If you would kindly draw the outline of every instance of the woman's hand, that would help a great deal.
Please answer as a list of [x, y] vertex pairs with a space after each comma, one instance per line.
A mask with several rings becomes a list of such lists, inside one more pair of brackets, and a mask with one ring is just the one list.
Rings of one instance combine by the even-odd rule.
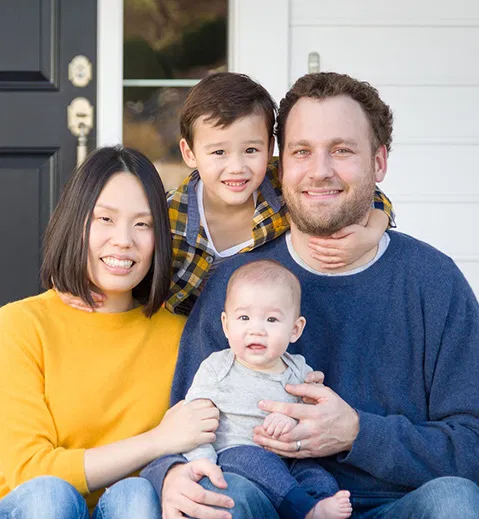
[[69, 306], [87, 312], [93, 312], [95, 308], [99, 308], [103, 306], [103, 303], [106, 297], [102, 294], [97, 293], [99, 292], [90, 291], [91, 296], [95, 304], [94, 308], [93, 308], [79, 297], [73, 296], [72, 294], [64, 292], [59, 292], [55, 287], [55, 290], [62, 301]]
[[218, 426], [219, 420], [219, 411], [210, 400], [200, 399], [191, 402], [181, 401], [167, 411], [159, 425], [153, 429], [148, 433], [152, 442], [154, 449], [158, 452], [157, 457], [170, 454], [176, 454], [189, 451], [196, 447], [205, 443], [211, 443], [215, 441], [216, 437], [214, 433]]

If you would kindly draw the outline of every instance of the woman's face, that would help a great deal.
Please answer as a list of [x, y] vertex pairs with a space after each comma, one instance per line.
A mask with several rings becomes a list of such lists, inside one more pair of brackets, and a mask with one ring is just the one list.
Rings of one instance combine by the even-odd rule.
[[90, 230], [88, 258], [88, 279], [109, 298], [121, 299], [127, 308], [132, 306], [132, 289], [140, 283], [150, 268], [154, 251], [154, 240], [153, 221], [148, 201], [142, 185], [137, 177], [129, 173], [121, 172], [112, 176], [101, 192], [93, 211]]

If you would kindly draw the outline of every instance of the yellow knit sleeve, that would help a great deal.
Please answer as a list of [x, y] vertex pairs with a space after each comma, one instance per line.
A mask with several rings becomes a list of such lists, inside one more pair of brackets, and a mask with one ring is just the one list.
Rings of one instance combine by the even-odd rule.
[[44, 390], [45, 385], [42, 346], [43, 330], [30, 315], [26, 315], [21, 301], [6, 306], [0, 309], [0, 407], [2, 415], [0, 429], [0, 470], [7, 486], [11, 489], [24, 482], [41, 475], [50, 475], [59, 477], [70, 483], [80, 492], [84, 494], [88, 492], [84, 468], [84, 449], [65, 449], [58, 445], [54, 418], [50, 413]]

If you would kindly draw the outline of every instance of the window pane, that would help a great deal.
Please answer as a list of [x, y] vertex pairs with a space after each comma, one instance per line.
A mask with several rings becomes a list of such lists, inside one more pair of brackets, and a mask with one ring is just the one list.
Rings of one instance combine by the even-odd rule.
[[162, 88], [126, 87], [124, 93], [123, 143], [126, 146], [138, 149], [153, 161], [159, 172], [167, 190], [177, 186], [190, 172], [182, 160], [178, 144], [180, 139], [179, 122], [179, 113], [190, 88]]
[[124, 0], [124, 79], [183, 79], [202, 78], [212, 71], [226, 71], [227, 39], [227, 0]]

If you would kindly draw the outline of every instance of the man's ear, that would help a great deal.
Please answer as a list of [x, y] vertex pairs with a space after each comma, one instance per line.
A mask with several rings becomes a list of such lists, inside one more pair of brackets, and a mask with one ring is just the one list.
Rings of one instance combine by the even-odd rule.
[[301, 336], [303, 332], [306, 323], [306, 319], [302, 316], [300, 316], [295, 322], [293, 326], [292, 335], [291, 333], [290, 343], [295, 343]]
[[388, 157], [388, 153], [387, 149], [385, 145], [381, 145], [376, 152], [374, 159], [375, 177], [377, 183], [381, 182], [385, 177], [387, 170]]
[[193, 152], [186, 140], [186, 139], [182, 138], [179, 143], [180, 150], [182, 155], [182, 157], [187, 166], [193, 169], [197, 169], [197, 165], [195, 157]]
[[227, 322], [227, 317], [225, 312], [223, 311], [221, 314], [221, 319], [223, 331], [226, 338], [228, 339]]

